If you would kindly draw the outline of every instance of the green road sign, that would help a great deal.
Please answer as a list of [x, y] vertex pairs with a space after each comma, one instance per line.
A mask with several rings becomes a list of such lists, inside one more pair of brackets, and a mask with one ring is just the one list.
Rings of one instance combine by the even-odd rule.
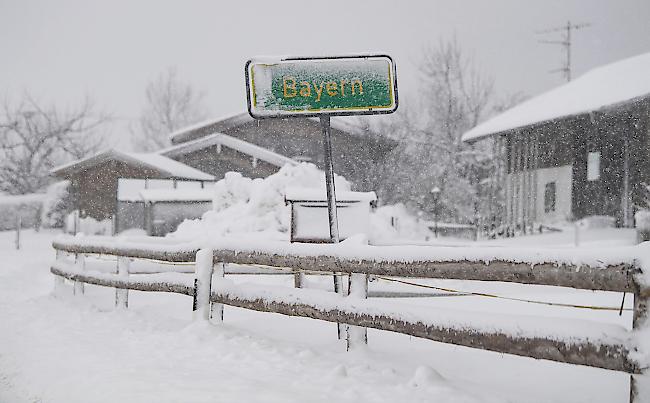
[[345, 57], [268, 59], [254, 59], [247, 62], [245, 70], [246, 74], [248, 107], [251, 115], [257, 118], [302, 115], [312, 116], [325, 114], [332, 115], [347, 115], [393, 113], [397, 108], [397, 89], [394, 63], [388, 55]]

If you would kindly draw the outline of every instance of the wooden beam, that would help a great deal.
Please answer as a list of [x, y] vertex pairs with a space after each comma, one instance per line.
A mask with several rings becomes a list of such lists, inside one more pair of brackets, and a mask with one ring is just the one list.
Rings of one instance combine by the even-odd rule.
[[[100, 254], [125, 257], [157, 260], [171, 262], [194, 262], [196, 253], [198, 248], [181, 249], [174, 251], [156, 250], [155, 246], [160, 246], [160, 244], [152, 244], [150, 250], [142, 247], [131, 247], [120, 245], [105, 245], [88, 243], [76, 244], [70, 242], [55, 240], [51, 243], [55, 250], [63, 250], [70, 253]], [[107, 239], [112, 239], [108, 236]]]
[[132, 279], [120, 279], [116, 277], [115, 279], [110, 279], [94, 277], [90, 274], [85, 274], [71, 273], [52, 266], [50, 270], [53, 275], [59, 276], [72, 281], [77, 281], [89, 284], [124, 289], [154, 292], [168, 292], [181, 294], [190, 296], [194, 296], [194, 288], [186, 285], [168, 282], [156, 281], [158, 282], [139, 282]]
[[570, 287], [579, 289], [626, 292], [635, 292], [633, 277], [640, 270], [628, 264], [613, 265], [602, 268], [549, 263], [532, 264], [495, 260], [488, 263], [468, 261], [423, 261], [403, 262], [377, 261], [357, 259], [346, 259], [323, 255], [309, 257], [251, 252], [242, 252], [231, 250], [215, 250], [214, 258], [216, 262], [222, 262], [240, 264], [256, 264], [312, 271], [358, 273], [387, 276], [466, 280], [511, 282], [525, 284]]
[[615, 344], [594, 344], [588, 341], [560, 341], [534, 337], [524, 338], [497, 332], [489, 332], [469, 328], [460, 330], [439, 325], [432, 325], [419, 322], [410, 322], [406, 320], [389, 316], [353, 313], [337, 309], [323, 309], [304, 303], [287, 303], [259, 298], [250, 300], [216, 293], [212, 293], [212, 302], [263, 312], [269, 312], [292, 316], [297, 316], [370, 328], [385, 330], [445, 343], [509, 354], [564, 363], [589, 366], [632, 373], [640, 373], [639, 366], [628, 359], [628, 352], [625, 347]]

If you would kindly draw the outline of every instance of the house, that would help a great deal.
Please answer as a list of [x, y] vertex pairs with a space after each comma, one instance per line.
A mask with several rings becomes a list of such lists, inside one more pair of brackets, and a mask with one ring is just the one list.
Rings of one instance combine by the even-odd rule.
[[528, 100], [477, 126], [464, 134], [463, 141], [472, 142], [490, 138], [495, 142], [501, 169], [497, 176], [501, 179], [505, 200], [503, 222], [510, 233], [530, 230], [539, 223], [574, 220], [592, 216], [611, 216], [619, 226], [632, 227], [634, 208], [644, 201], [644, 183], [650, 183], [649, 155], [650, 147], [650, 52], [594, 69], [575, 80]]
[[151, 187], [164, 188], [176, 188], [181, 181], [184, 186], [204, 187], [205, 183], [214, 181], [215, 177], [162, 155], [149, 153], [130, 153], [113, 150], [108, 150], [98, 154], [54, 168], [51, 172], [55, 177], [70, 181], [69, 192], [72, 200], [73, 210], [79, 211], [81, 218], [90, 217], [98, 221], [114, 220], [114, 233], [129, 228], [144, 228], [143, 212], [138, 209], [132, 211], [130, 200], [119, 200], [123, 194], [133, 193], [132, 187], [137, 191]]
[[[288, 158], [294, 161], [315, 163], [319, 168], [324, 169], [321, 127], [318, 119], [299, 117], [255, 120], [246, 113], [207, 121], [181, 129], [170, 136], [173, 147], [160, 153], [178, 160], [220, 178], [229, 170], [238, 170], [224, 168], [222, 164], [228, 165], [230, 158], [226, 156], [220, 157], [226, 147], [231, 150], [231, 154], [242, 153], [249, 155], [250, 166], [256, 164], [253, 174], [247, 172], [251, 166], [238, 168], [246, 176], [267, 176], [270, 169], [279, 164], [286, 163]], [[335, 172], [353, 182], [357, 190], [371, 191], [376, 189], [379, 176], [378, 165], [382, 164], [386, 156], [395, 146], [394, 142], [362, 134], [359, 129], [347, 124], [340, 118], [333, 118], [332, 123], [333, 160]], [[238, 147], [237, 140], [247, 146], [243, 149]], [[216, 156], [225, 162], [213, 160]], [[273, 155], [287, 156], [282, 158], [273, 157]], [[259, 148], [254, 151], [251, 145]]]
[[210, 174], [219, 180], [223, 178], [226, 173], [232, 171], [239, 172], [244, 176], [252, 178], [266, 177], [276, 172], [286, 164], [295, 165], [297, 161], [256, 145], [222, 133], [215, 132], [204, 136], [181, 143], [159, 151], [158, 154], [175, 160]]

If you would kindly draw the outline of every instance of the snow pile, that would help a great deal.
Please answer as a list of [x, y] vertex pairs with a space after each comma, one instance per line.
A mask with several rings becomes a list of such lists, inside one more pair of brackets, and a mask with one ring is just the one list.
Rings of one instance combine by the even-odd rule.
[[[302, 192], [325, 193], [324, 173], [311, 163], [302, 163], [297, 165], [286, 165], [276, 173], [266, 178], [249, 179], [236, 172], [228, 172], [221, 181], [217, 182], [214, 188], [213, 209], [203, 215], [201, 220], [185, 220], [174, 233], [167, 235], [181, 240], [213, 239], [230, 234], [256, 233], [275, 240], [288, 240], [291, 223], [291, 208], [285, 204], [286, 191], [300, 187]], [[423, 240], [432, 235], [424, 223], [420, 223], [402, 204], [381, 207], [370, 213], [370, 232], [368, 236], [371, 242], [400, 239], [414, 239]], [[351, 184], [342, 176], [335, 177], [337, 195], [356, 194], [351, 192]]]
[[[290, 187], [313, 188], [325, 188], [323, 172], [313, 164], [302, 163], [298, 165], [286, 165], [276, 173], [264, 179], [260, 178], [252, 179], [244, 177], [239, 173], [230, 172], [214, 186], [213, 210], [205, 213], [201, 220], [187, 220], [180, 225], [177, 231], [169, 236], [181, 239], [194, 239], [206, 236], [210, 239], [236, 233], [262, 233], [270, 238], [288, 240], [288, 233], [290, 229], [290, 207], [285, 205], [285, 190]], [[350, 183], [342, 177], [336, 175], [335, 184], [337, 191], [350, 191]]]

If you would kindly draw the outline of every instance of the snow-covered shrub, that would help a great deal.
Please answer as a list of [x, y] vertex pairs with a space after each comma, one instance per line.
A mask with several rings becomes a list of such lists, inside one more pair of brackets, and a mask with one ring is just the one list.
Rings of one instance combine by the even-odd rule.
[[71, 208], [71, 202], [68, 190], [69, 185], [69, 181], [61, 181], [52, 184], [48, 187], [44, 196], [41, 221], [43, 226], [46, 228], [62, 228], [65, 223], [66, 216]]

